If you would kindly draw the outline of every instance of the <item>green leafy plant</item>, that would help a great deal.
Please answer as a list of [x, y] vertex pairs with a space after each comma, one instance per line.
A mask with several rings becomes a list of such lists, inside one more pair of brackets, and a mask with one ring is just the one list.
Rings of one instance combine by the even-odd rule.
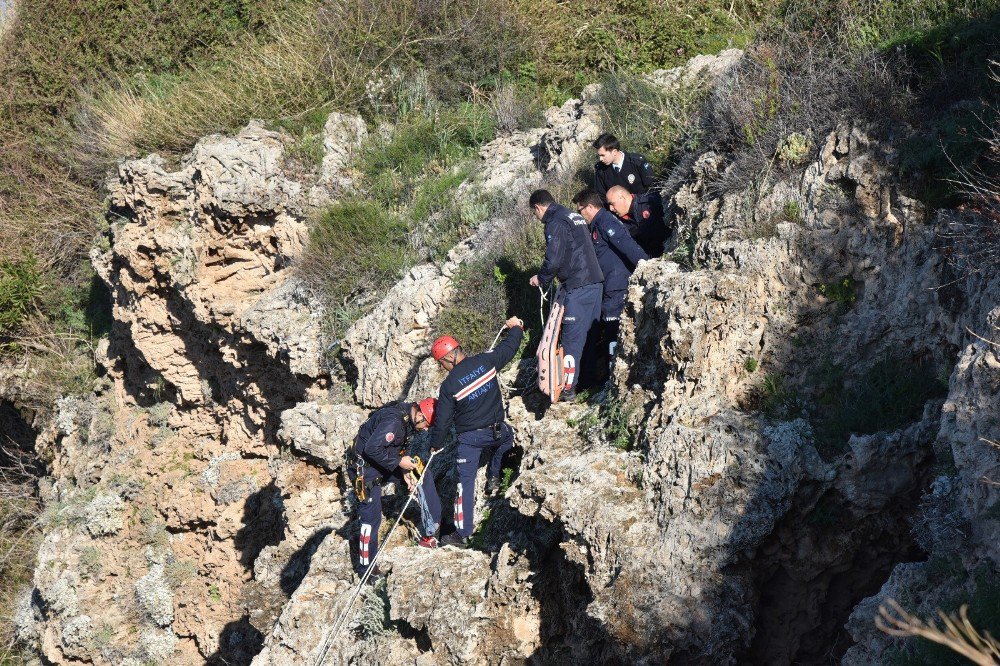
[[0, 335], [13, 330], [19, 326], [43, 294], [43, 277], [37, 260], [31, 255], [16, 261], [8, 260], [0, 260]]
[[849, 309], [856, 302], [858, 295], [858, 286], [856, 282], [853, 278], [848, 277], [839, 281], [821, 284], [818, 288], [819, 293], [828, 299], [836, 303], [844, 309]]

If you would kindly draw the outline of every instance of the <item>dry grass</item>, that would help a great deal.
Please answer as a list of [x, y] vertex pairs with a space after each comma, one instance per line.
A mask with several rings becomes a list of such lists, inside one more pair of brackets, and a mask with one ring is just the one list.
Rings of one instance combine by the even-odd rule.
[[41, 510], [35, 491], [34, 470], [16, 449], [2, 449], [0, 453], [0, 459], [8, 461], [0, 470], [0, 664], [22, 664], [14, 630], [13, 613], [19, 596], [31, 583], [35, 558], [40, 537], [36, 518]]
[[321, 26], [307, 14], [279, 21], [267, 34], [251, 39], [237, 49], [221, 49], [215, 58], [178, 76], [147, 77], [131, 84], [124, 80], [114, 80], [87, 105], [81, 145], [86, 154], [107, 157], [137, 156], [153, 151], [182, 152], [208, 133], [234, 130], [254, 117], [275, 118], [297, 114], [322, 104], [335, 101], [336, 92], [345, 82], [331, 78], [321, 65], [328, 56], [331, 47]]

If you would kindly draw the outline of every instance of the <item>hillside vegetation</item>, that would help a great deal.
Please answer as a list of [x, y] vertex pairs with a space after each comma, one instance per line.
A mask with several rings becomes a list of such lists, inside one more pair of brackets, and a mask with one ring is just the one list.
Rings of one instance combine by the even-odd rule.
[[486, 108], [501, 90], [513, 95], [520, 119], [534, 118], [543, 105], [563, 99], [602, 72], [621, 69], [636, 71], [676, 64], [695, 52], [746, 43], [773, 3], [627, 2], [595, 10], [586, 2], [498, 0], [427, 3], [410, 0], [368, 0], [343, 4], [294, 0], [230, 0], [115, 3], [24, 0], [0, 41], [2, 94], [0, 98], [0, 145], [6, 158], [0, 166], [0, 333], [7, 356], [29, 354], [37, 374], [20, 388], [20, 401], [42, 409], [60, 392], [87, 386], [92, 340], [107, 332], [106, 299], [85, 261], [87, 251], [106, 223], [101, 181], [116, 160], [153, 151], [175, 156], [207, 133], [235, 131], [253, 117], [277, 122], [301, 139], [314, 135], [330, 109], [358, 110], [370, 119], [395, 120], [413, 111], [399, 105], [399, 82], [422, 70], [435, 101], [450, 106], [469, 102]]
[[[392, 128], [367, 142], [355, 166], [359, 193], [317, 213], [301, 273], [333, 306], [330, 334], [337, 335], [372, 302], [372, 291], [387, 287], [411, 264], [440, 259], [476, 222], [513, 203], [482, 192], [458, 201], [455, 188], [473, 171], [478, 149], [499, 133], [539, 125], [544, 107], [561, 102], [591, 82], [602, 81], [606, 128], [651, 157], [669, 188], [694, 158], [710, 149], [726, 154], [734, 166], [712, 185], [720, 192], [755, 187], [806, 162], [820, 138], [841, 120], [869, 121], [898, 147], [899, 168], [916, 197], [932, 206], [975, 204], [953, 181], [970, 172], [996, 172], [996, 154], [982, 138], [994, 127], [1000, 98], [989, 65], [999, 51], [997, 2], [988, 0], [825, 0], [820, 2], [652, 0], [618, 0], [598, 5], [582, 0], [363, 0], [348, 3], [307, 0], [136, 0], [132, 2], [23, 0], [0, 32], [0, 359], [4, 364], [26, 363], [31, 371], [6, 394], [28, 410], [46, 412], [60, 394], [88, 391], [93, 381], [93, 346], [110, 331], [109, 297], [86, 258], [108, 224], [102, 181], [119, 159], [155, 152], [175, 159], [208, 132], [233, 132], [255, 117], [291, 135], [293, 157], [312, 169], [322, 160], [322, 127], [330, 110], [358, 112], [374, 127]], [[487, 347], [501, 314], [528, 309], [526, 294], [510, 285], [524, 283], [542, 243], [530, 230], [458, 276], [464, 293], [436, 325], [461, 334], [474, 348]], [[666, 96], [637, 75], [732, 45], [745, 47], [748, 54], [728, 83], [711, 93], [694, 86]], [[0, 482], [0, 494], [18, 498], [0, 530], [0, 562], [23, 561], [33, 503], [21, 477], [16, 484]], [[780, 382], [763, 387], [758, 408], [781, 411], [794, 402]], [[0, 598], [6, 605], [30, 574], [29, 566], [3, 572]], [[673, 258], [695, 267], [694, 238], [687, 237]], [[843, 425], [834, 409], [825, 424], [838, 435], [857, 424]], [[829, 380], [829, 395], [841, 402], [842, 376]], [[574, 182], [560, 184], [562, 197], [586, 181], [581, 173]], [[748, 233], [767, 238], [767, 225]], [[11, 615], [0, 607], [0, 626]], [[787, 222], [802, 212], [787, 210]]]

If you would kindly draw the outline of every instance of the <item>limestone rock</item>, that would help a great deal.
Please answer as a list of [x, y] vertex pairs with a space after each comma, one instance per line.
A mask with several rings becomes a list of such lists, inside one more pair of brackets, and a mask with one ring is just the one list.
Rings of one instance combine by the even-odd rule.
[[352, 445], [359, 427], [368, 418], [368, 413], [352, 405], [330, 404], [321, 404], [306, 402], [282, 413], [282, 423], [278, 436], [287, 444], [308, 457], [317, 460], [328, 470], [340, 469], [344, 464], [346, 451]]
[[367, 126], [361, 117], [334, 111], [330, 113], [324, 127], [324, 155], [321, 168], [320, 183], [326, 185], [337, 185], [342, 187], [350, 184], [350, 180], [343, 176], [341, 172], [351, 161], [355, 153], [368, 137]]
[[341, 357], [355, 379], [355, 398], [360, 404], [373, 407], [402, 397], [412, 379], [414, 370], [428, 353], [431, 327], [434, 318], [446, 300], [451, 281], [434, 265], [422, 265], [411, 270], [404, 279], [394, 286], [374, 311], [351, 326], [341, 344]]
[[268, 291], [242, 315], [237, 325], [257, 340], [265, 344], [270, 354], [287, 366], [292, 373], [318, 379], [325, 372], [322, 361], [323, 351], [320, 344], [323, 338], [321, 328], [324, 309], [321, 303], [311, 295], [303, 283], [296, 278], [290, 278], [276, 289]]
[[675, 87], [679, 84], [690, 84], [696, 82], [713, 82], [728, 72], [739, 60], [743, 56], [743, 51], [739, 49], [726, 49], [715, 55], [698, 55], [690, 59], [682, 66], [666, 70], [656, 70], [647, 75], [650, 82], [663, 88], [668, 89]]

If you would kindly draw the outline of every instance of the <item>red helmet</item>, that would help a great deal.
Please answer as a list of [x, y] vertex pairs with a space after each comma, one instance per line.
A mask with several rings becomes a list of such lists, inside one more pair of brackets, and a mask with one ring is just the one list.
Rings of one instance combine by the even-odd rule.
[[432, 397], [428, 397], [418, 403], [419, 410], [427, 421], [428, 426], [432, 426], [434, 422], [434, 418], [437, 401], [438, 400]]
[[458, 342], [455, 338], [446, 335], [438, 338], [433, 344], [431, 350], [432, 355], [435, 360], [439, 361], [460, 346]]

